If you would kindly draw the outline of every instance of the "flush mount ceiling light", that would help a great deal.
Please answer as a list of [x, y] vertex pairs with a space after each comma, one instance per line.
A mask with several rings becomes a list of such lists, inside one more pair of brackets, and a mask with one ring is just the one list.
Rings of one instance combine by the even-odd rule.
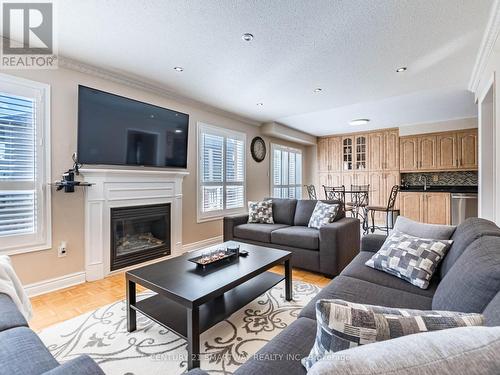
[[245, 33], [242, 35], [242, 39], [247, 42], [248, 42], [252, 41], [254, 37], [253, 34], [249, 33]]
[[407, 67], [400, 67], [396, 69], [397, 74], [398, 73], [405, 72], [407, 69]]
[[183, 72], [184, 70], [184, 68], [179, 66], [177, 66], [173, 68], [175, 71], [179, 72]]
[[354, 119], [349, 122], [349, 125], [355, 126], [362, 125], [369, 123], [371, 121], [368, 119]]
[[255, 104], [258, 106], [262, 106], [265, 104], [261, 102], [260, 102]]
[[177, 129], [176, 128], [175, 133], [179, 133], [177, 134], [182, 133], [182, 130], [181, 129]]
[[314, 93], [318, 93], [322, 91], [322, 88], [316, 88], [312, 91], [314, 91]]

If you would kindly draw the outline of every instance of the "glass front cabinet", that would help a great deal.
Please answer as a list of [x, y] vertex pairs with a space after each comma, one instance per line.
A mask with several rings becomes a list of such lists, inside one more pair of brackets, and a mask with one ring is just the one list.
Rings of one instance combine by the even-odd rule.
[[359, 170], [367, 170], [367, 136], [350, 136], [342, 138], [342, 147], [343, 169], [344, 171]]

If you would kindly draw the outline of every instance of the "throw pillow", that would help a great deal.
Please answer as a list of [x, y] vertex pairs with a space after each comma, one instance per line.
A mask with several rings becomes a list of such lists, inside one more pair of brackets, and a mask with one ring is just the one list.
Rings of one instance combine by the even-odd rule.
[[272, 205], [272, 200], [265, 200], [263, 201], [259, 201], [255, 202], [249, 201], [248, 204], [248, 209], [249, 213], [248, 218], [248, 223], [274, 224], [273, 218]]
[[372, 256], [365, 264], [370, 267], [377, 269], [401, 278], [422, 289], [428, 288], [431, 279], [439, 263], [446, 254], [453, 242], [452, 240], [443, 240], [425, 239], [413, 236], [394, 230], [384, 243], [379, 251]]
[[439, 311], [426, 311], [392, 308], [352, 303], [341, 300], [319, 300], [316, 304], [317, 333], [314, 345], [308, 357], [302, 359], [302, 363], [307, 370], [316, 362], [336, 352], [359, 346], [417, 333], [459, 327], [484, 325], [483, 316], [479, 314]]
[[318, 201], [315, 207], [308, 224], [308, 227], [319, 229], [321, 227], [330, 223], [334, 222], [335, 219], [339, 210], [340, 206], [339, 204], [329, 204]]
[[436, 375], [450, 374], [459, 375], [496, 375], [500, 373], [500, 327], [461, 327], [440, 331], [422, 333], [359, 347], [339, 352], [316, 363], [307, 374], [312, 375], [330, 375], [334, 374], [351, 375], [380, 375], [384, 374], [401, 375], [431, 374]]
[[394, 228], [394, 230], [407, 234], [418, 237], [425, 238], [429, 238], [441, 240], [447, 240], [451, 238], [456, 229], [456, 226], [450, 225], [446, 225], [430, 224], [418, 222], [402, 216], [399, 216], [396, 221]]

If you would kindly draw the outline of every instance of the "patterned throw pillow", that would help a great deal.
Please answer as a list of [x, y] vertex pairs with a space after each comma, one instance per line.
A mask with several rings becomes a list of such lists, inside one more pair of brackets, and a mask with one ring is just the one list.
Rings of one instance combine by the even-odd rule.
[[248, 208], [249, 214], [248, 219], [248, 223], [257, 223], [270, 224], [274, 224], [273, 218], [272, 205], [272, 200], [267, 200], [263, 201], [254, 202], [248, 201]]
[[386, 240], [379, 251], [369, 260], [365, 264], [370, 267], [380, 270], [398, 277], [409, 282], [414, 285], [424, 289], [428, 288], [430, 280], [434, 273], [439, 263], [447, 253], [453, 242], [452, 240], [442, 240], [424, 239], [412, 236], [395, 230]]
[[336, 352], [354, 347], [391, 339], [416, 333], [468, 326], [479, 326], [484, 324], [484, 319], [482, 315], [478, 314], [441, 311], [425, 311], [406, 309], [389, 308], [385, 307], [352, 303], [341, 300], [319, 300], [316, 304], [317, 330], [315, 343], [308, 357], [302, 358], [302, 363], [307, 370], [316, 362]]
[[321, 227], [330, 223], [334, 222], [335, 219], [339, 210], [340, 206], [339, 204], [329, 204], [318, 201], [312, 214], [308, 224], [308, 227], [319, 229]]

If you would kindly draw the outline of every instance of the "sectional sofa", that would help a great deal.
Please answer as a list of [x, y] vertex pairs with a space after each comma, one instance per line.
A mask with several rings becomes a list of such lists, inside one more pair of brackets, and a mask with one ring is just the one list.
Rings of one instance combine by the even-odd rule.
[[[316, 332], [315, 302], [320, 299], [343, 299], [351, 302], [405, 308], [428, 310], [444, 310], [483, 313], [487, 327], [500, 326], [500, 229], [493, 223], [484, 219], [472, 218], [459, 225], [452, 236], [453, 244], [432, 280], [430, 287], [424, 290], [389, 274], [365, 266], [365, 262], [379, 249], [385, 240], [385, 236], [377, 235], [370, 235], [363, 237], [361, 251], [343, 271], [329, 284], [301, 311], [299, 318], [263, 347], [256, 356], [244, 363], [234, 374], [239, 375], [268, 374], [281, 375], [302, 375], [307, 373], [299, 360], [308, 355], [314, 343]], [[372, 355], [377, 352], [377, 347], [383, 348], [387, 347], [387, 342], [366, 345]], [[189, 375], [204, 374], [203, 370], [195, 369]], [[273, 358], [273, 360], [260, 360], [256, 358]], [[409, 229], [418, 232], [418, 227]], [[432, 333], [425, 333], [419, 335], [432, 335]], [[499, 332], [497, 328], [489, 330]], [[414, 232], [409, 234], [418, 235]]]
[[[248, 223], [248, 214], [224, 218], [224, 241], [232, 240], [291, 251], [293, 253], [292, 260], [292, 266], [297, 267], [324, 274], [331, 277], [339, 274], [342, 270], [356, 255], [359, 251], [360, 237], [360, 223], [358, 219], [345, 217], [345, 213], [341, 209], [334, 222], [319, 229], [309, 228], [308, 224], [317, 202], [316, 200], [305, 200], [266, 198], [273, 200], [273, 218], [274, 224], [258, 224]], [[333, 201], [322, 201], [328, 203], [338, 203]]]
[[62, 365], [58, 363], [37, 335], [28, 326], [27, 322], [9, 296], [0, 293], [0, 374], [22, 374], [65, 375], [69, 374], [74, 375], [104, 375], [104, 373], [96, 363], [87, 355], [83, 355], [66, 362]]

